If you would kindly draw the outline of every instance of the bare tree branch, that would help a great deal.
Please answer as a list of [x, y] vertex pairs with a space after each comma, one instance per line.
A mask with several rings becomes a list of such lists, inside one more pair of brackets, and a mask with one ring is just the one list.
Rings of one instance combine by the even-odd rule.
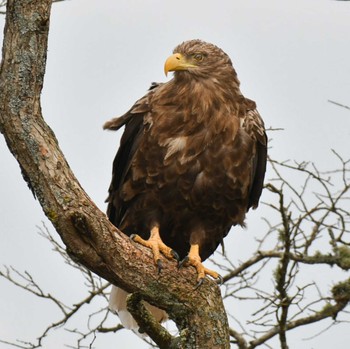
[[[330, 100], [327, 101], [329, 102], [336, 105], [346, 109], [350, 110], [350, 107], [346, 105], [344, 105], [340, 103]], [[336, 0], [339, 1], [340, 1], [340, 0]], [[342, 0], [343, 1], [345, 0]]]
[[[1, 0], [0, 3], [0, 9], [5, 8], [7, 4], [7, 0]], [[67, 1], [68, 0], [52, 0], [52, 3]], [[6, 11], [0, 10], [0, 15], [5, 15], [6, 13]]]

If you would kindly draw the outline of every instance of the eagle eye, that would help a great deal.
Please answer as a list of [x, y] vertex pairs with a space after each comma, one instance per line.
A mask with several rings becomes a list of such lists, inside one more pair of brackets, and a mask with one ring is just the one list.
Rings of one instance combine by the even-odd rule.
[[203, 60], [204, 56], [204, 55], [200, 53], [197, 53], [193, 55], [193, 57], [197, 62], [201, 62]]

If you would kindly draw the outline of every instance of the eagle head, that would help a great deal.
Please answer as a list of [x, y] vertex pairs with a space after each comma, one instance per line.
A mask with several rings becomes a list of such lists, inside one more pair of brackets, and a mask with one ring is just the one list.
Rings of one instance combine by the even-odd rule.
[[180, 75], [188, 74], [199, 77], [212, 77], [216, 74], [229, 74], [231, 73], [236, 74], [229, 56], [221, 49], [213, 44], [198, 40], [190, 40], [182, 43], [175, 48], [172, 55], [166, 60], [164, 67], [164, 71], [166, 75], [170, 72], [175, 72], [175, 76]]

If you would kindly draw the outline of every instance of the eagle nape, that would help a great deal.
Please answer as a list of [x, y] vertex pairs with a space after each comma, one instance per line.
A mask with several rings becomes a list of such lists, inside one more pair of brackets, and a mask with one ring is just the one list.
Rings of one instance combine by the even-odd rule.
[[131, 234], [130, 239], [142, 245], [151, 249], [153, 254], [153, 258], [156, 265], [157, 265], [158, 273], [160, 273], [163, 267], [162, 262], [160, 257], [161, 253], [168, 259], [175, 259], [179, 262], [179, 256], [176, 251], [164, 244], [160, 236], [159, 228], [157, 225], [152, 228], [150, 232], [150, 236], [148, 240], [145, 240], [136, 234]]

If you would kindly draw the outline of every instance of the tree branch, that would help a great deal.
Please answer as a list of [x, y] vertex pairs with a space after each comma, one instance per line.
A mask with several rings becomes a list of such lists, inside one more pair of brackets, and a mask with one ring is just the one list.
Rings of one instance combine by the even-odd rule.
[[[330, 304], [322, 309], [322, 310], [312, 315], [290, 322], [286, 324], [286, 330], [290, 330], [301, 326], [317, 322], [330, 317], [333, 318], [342, 310], [344, 309], [348, 302], [340, 302], [333, 305]], [[265, 333], [260, 337], [255, 340], [251, 341], [247, 349], [253, 349], [269, 340], [280, 332], [279, 326], [275, 326], [270, 330]]]
[[336, 105], [346, 109], [350, 110], [350, 107], [346, 105], [344, 105], [338, 102], [332, 100], [328, 100], [328, 102]]
[[127, 301], [127, 306], [129, 311], [140, 326], [140, 331], [145, 332], [157, 343], [160, 349], [167, 349], [172, 348], [176, 349], [172, 345], [174, 339], [165, 328], [160, 325], [148, 310], [147, 310], [142, 301], [142, 297], [137, 293], [133, 293], [128, 296]]

